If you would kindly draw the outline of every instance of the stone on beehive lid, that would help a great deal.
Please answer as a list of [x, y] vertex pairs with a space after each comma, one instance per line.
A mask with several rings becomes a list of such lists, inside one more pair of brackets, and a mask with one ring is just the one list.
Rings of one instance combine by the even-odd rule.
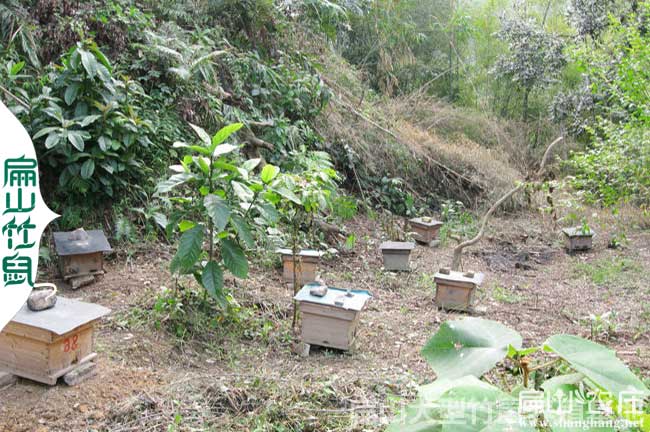
[[435, 303], [440, 307], [445, 309], [466, 311], [470, 309], [475, 290], [480, 286], [484, 279], [483, 273], [461, 272], [443, 269], [434, 275], [434, 280], [436, 284], [436, 290]]
[[595, 234], [591, 229], [585, 230], [581, 227], [574, 227], [570, 228], [566, 228], [562, 230], [565, 235], [566, 239], [566, 246], [567, 250], [571, 252], [576, 251], [581, 251], [588, 250], [592, 248], [593, 241], [593, 237]]
[[365, 307], [372, 295], [366, 290], [348, 290], [329, 286], [324, 296], [315, 296], [310, 293], [316, 284], [307, 284], [293, 297], [298, 302], [302, 316], [301, 325], [301, 335], [303, 343], [345, 350], [349, 350], [354, 341], [360, 313]]
[[97, 355], [94, 351], [94, 335], [95, 325], [101, 317], [109, 313], [110, 309], [95, 304], [59, 297], [55, 307], [43, 311], [33, 312], [25, 304], [8, 325], [0, 333], [0, 369], [25, 378], [51, 385], [55, 385], [58, 378], [72, 371], [81, 365], [93, 360]]
[[103, 274], [103, 253], [112, 251], [112, 250], [104, 234], [101, 230], [94, 230], [86, 231], [81, 229], [70, 232], [54, 232], [54, 239], [56, 250], [60, 258], [59, 263], [62, 276], [65, 280], [92, 275]]
[[410, 253], [415, 247], [415, 243], [411, 242], [402, 242], [389, 241], [381, 243], [380, 248], [383, 257], [384, 269], [390, 271], [410, 271]]
[[428, 245], [431, 245], [433, 241], [437, 239], [438, 233], [443, 224], [444, 223], [429, 217], [420, 217], [418, 218], [414, 218], [409, 221], [411, 229], [414, 233], [414, 237], [417, 242]]
[[[308, 283], [316, 281], [319, 265], [320, 258], [324, 255], [324, 252], [313, 250], [301, 250], [296, 257], [296, 278], [298, 286], [302, 286]], [[281, 254], [283, 263], [283, 280], [287, 283], [293, 285], [293, 255], [290, 248], [276, 249], [277, 253]]]

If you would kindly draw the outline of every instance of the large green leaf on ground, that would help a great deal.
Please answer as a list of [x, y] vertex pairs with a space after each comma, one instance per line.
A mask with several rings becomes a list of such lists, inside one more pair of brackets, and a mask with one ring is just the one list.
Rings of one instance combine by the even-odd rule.
[[498, 322], [476, 318], [466, 318], [458, 321], [449, 321], [442, 324], [439, 330], [427, 343], [421, 352], [423, 356], [435, 371], [439, 378], [448, 379], [458, 378], [468, 375], [481, 376], [493, 367], [506, 356], [510, 344], [517, 349], [521, 349], [522, 339], [517, 332], [504, 326]]
[[177, 252], [172, 260], [170, 268], [173, 273], [176, 272], [183, 274], [190, 273], [193, 267], [198, 260], [201, 254], [204, 234], [204, 228], [202, 225], [198, 225], [186, 231], [181, 235]]
[[574, 370], [583, 374], [602, 390], [609, 392], [613, 395], [618, 395], [622, 392], [636, 391], [645, 396], [650, 395], [650, 391], [645, 386], [638, 377], [634, 375], [624, 363], [617, 358], [615, 352], [604, 346], [573, 335], [554, 335], [547, 340], [544, 345], [545, 350], [555, 353], [568, 362]]
[[406, 407], [394, 422], [388, 427], [388, 432], [479, 432], [484, 430], [497, 431], [511, 431], [534, 432], [533, 428], [519, 427], [517, 413], [517, 400], [499, 389], [470, 375], [455, 379], [440, 379], [431, 384], [423, 386], [419, 389], [419, 396], [414, 403]]
[[573, 335], [555, 335], [548, 339], [544, 345], [545, 350], [555, 353], [568, 362], [574, 370], [585, 375], [596, 388], [604, 393], [599, 397], [612, 405], [613, 409], [626, 419], [639, 423], [642, 431], [650, 432], [650, 415], [638, 412], [636, 407], [631, 405], [630, 399], [641, 399], [650, 396], [650, 391], [639, 378], [634, 375], [624, 363], [617, 358], [615, 352], [601, 345]]
[[232, 274], [242, 279], [248, 277], [248, 264], [247, 259], [241, 247], [231, 240], [225, 238], [222, 242], [222, 254], [225, 265]]

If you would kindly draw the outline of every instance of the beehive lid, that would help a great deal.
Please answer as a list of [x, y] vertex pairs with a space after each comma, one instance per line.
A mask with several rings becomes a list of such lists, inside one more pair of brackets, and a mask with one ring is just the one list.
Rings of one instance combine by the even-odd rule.
[[474, 276], [472, 277], [465, 276], [463, 272], [454, 271], [450, 271], [450, 273], [446, 274], [438, 272], [434, 275], [434, 279], [440, 279], [453, 282], [466, 283], [470, 283], [479, 286], [481, 285], [484, 279], [484, 273], [474, 273]]
[[415, 243], [411, 242], [404, 242], [387, 241], [380, 244], [380, 248], [383, 252], [384, 250], [388, 251], [412, 251], [415, 247]]
[[[348, 310], [359, 311], [363, 309], [366, 303], [372, 296], [367, 290], [351, 290], [352, 297], [346, 297], [348, 290], [334, 287], [328, 287], [327, 293], [322, 297], [315, 296], [310, 294], [310, 290], [319, 284], [307, 284], [294, 296], [294, 300], [301, 302], [307, 302], [335, 307]], [[341, 306], [335, 304], [337, 299], [343, 300], [343, 305]]]
[[590, 228], [587, 232], [583, 232], [583, 231], [582, 227], [573, 227], [569, 228], [566, 228], [562, 230], [564, 234], [568, 236], [569, 237], [590, 237], [594, 235], [594, 233]]
[[414, 218], [409, 221], [413, 224], [429, 227], [442, 226], [444, 223], [441, 221], [436, 220], [432, 218], [426, 218], [420, 217], [418, 218]]
[[54, 238], [57, 254], [63, 256], [87, 254], [99, 252], [110, 252], [112, 250], [104, 234], [101, 230], [93, 230], [87, 231], [80, 229], [70, 232], [54, 232]]
[[58, 335], [63, 335], [81, 326], [97, 319], [111, 312], [111, 310], [99, 305], [62, 297], [58, 297], [56, 304], [53, 308], [37, 312], [31, 311], [25, 304], [11, 321], [13, 322], [41, 329], [52, 332]]
[[[298, 255], [300, 256], [307, 257], [322, 257], [324, 254], [324, 252], [315, 250], [305, 249], [300, 251]], [[292, 250], [287, 248], [280, 248], [276, 250], [276, 252], [282, 255], [292, 255]]]

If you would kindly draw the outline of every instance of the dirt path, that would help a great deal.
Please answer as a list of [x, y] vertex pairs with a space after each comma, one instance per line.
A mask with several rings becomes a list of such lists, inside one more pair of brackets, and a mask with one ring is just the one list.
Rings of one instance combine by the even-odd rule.
[[[0, 431], [162, 430], [267, 431], [381, 430], [397, 403], [395, 396], [412, 396], [417, 385], [436, 378], [419, 354], [420, 348], [443, 321], [464, 315], [438, 311], [433, 304], [433, 273], [451, 260], [451, 246], [415, 249], [414, 258], [415, 271], [408, 274], [382, 273], [378, 247], [380, 240], [376, 222], [360, 216], [346, 225], [358, 238], [354, 254], [326, 261], [322, 269], [323, 278], [329, 285], [369, 289], [374, 295], [369, 309], [362, 315], [356, 350], [348, 355], [317, 349], [306, 359], [292, 353], [289, 326], [290, 293], [281, 283], [280, 272], [261, 264], [265, 259], [257, 260], [249, 281], [229, 281], [242, 308], [237, 324], [204, 321], [211, 329], [207, 338], [199, 327], [192, 328], [193, 338], [179, 336], [165, 312], [154, 313], [161, 286], [174, 287], [166, 268], [171, 252], [166, 248], [110, 263], [105, 279], [77, 292], [63, 290], [65, 295], [99, 303], [114, 309], [99, 331], [97, 346], [100, 356], [98, 376], [77, 387], [46, 387], [24, 380], [0, 391]], [[606, 233], [596, 238], [594, 251], [570, 257], [562, 250], [560, 238], [534, 214], [517, 218], [496, 220], [486, 240], [466, 254], [464, 268], [486, 272], [486, 280], [476, 299], [484, 318], [498, 320], [520, 331], [527, 345], [540, 344], [553, 333], [571, 333], [587, 337], [593, 332], [587, 316], [614, 313], [610, 325], [595, 326], [596, 337], [618, 351], [621, 358], [647, 378], [650, 372], [650, 274], [644, 271], [650, 264], [650, 232], [630, 234], [627, 248], [606, 249]]]

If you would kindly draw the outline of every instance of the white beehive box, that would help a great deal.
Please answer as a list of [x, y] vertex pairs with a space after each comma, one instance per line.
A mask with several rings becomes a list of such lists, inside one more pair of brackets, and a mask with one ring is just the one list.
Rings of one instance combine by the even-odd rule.
[[575, 227], [571, 228], [562, 229], [566, 239], [566, 246], [567, 250], [571, 252], [576, 251], [583, 251], [591, 249], [593, 244], [593, 236], [595, 235], [593, 231], [589, 229], [588, 231], [583, 230], [582, 227]]
[[[304, 285], [315, 281], [318, 273], [320, 260], [324, 253], [320, 251], [312, 250], [301, 250], [296, 257], [296, 275], [297, 285], [300, 287]], [[291, 249], [284, 248], [275, 251], [280, 254], [282, 258], [283, 268], [283, 281], [289, 285], [293, 285], [294, 267], [293, 255]]]
[[411, 251], [415, 248], [415, 244], [412, 242], [402, 242], [386, 241], [379, 246], [383, 256], [384, 269], [390, 271], [410, 271], [410, 257]]
[[0, 334], [0, 370], [49, 385], [55, 385], [58, 378], [91, 361], [96, 357], [94, 350], [95, 327], [100, 318], [111, 311], [103, 306], [60, 297], [53, 308], [38, 312], [30, 311], [26, 304]]
[[301, 330], [302, 342], [311, 345], [315, 345], [344, 350], [349, 350], [354, 341], [360, 314], [371, 297], [370, 292], [363, 290], [349, 290], [331, 287], [327, 287], [327, 293], [322, 297], [313, 295], [309, 292], [319, 284], [307, 284], [293, 298], [298, 302], [302, 316], [301, 323]]
[[476, 290], [482, 283], [485, 276], [481, 273], [466, 273], [448, 270], [442, 270], [434, 275], [434, 280], [436, 284], [435, 304], [444, 309], [467, 311], [471, 308], [473, 297]]
[[423, 244], [430, 245], [433, 241], [437, 239], [439, 231], [443, 224], [443, 222], [426, 217], [421, 217], [419, 218], [414, 218], [409, 221], [411, 229], [414, 233], [414, 239], [418, 242]]

